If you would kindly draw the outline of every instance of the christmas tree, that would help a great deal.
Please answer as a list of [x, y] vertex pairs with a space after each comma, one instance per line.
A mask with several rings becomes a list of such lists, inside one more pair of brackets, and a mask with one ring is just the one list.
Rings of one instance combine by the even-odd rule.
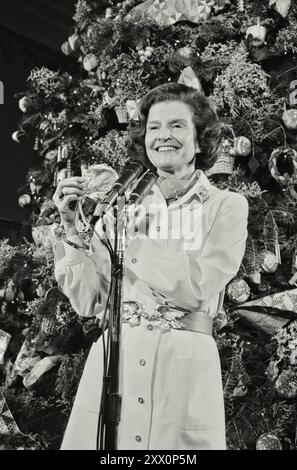
[[[224, 137], [216, 164], [205, 173], [217, 187], [243, 194], [249, 201], [249, 232], [244, 259], [237, 275], [227, 286], [224, 306], [216, 318], [215, 335], [221, 356], [225, 399], [228, 449], [296, 449], [297, 346], [297, 0], [203, 0], [195, 2], [183, 0], [127, 0], [117, 3], [110, 0], [77, 0], [73, 33], [61, 46], [63, 53], [78, 61], [78, 73], [61, 73], [44, 67], [33, 69], [28, 79], [28, 90], [17, 97], [23, 115], [12, 137], [18, 143], [33, 135], [35, 139], [34, 149], [43, 159], [42, 169], [29, 169], [27, 180], [19, 195], [19, 204], [26, 210], [31, 224], [34, 243], [26, 242], [12, 248], [5, 239], [0, 245], [1, 314], [0, 319], [0, 355], [3, 410], [0, 416], [0, 441], [3, 448], [59, 448], [77, 386], [91, 342], [101, 334], [95, 318], [81, 319], [55, 284], [52, 248], [53, 239], [62, 235], [59, 217], [52, 200], [57, 183], [69, 175], [96, 175], [97, 165], [107, 164], [120, 174], [131, 154], [127, 129], [139, 126], [138, 102], [145, 93], [156, 86], [171, 81], [194, 87], [209, 97], [224, 126]], [[87, 241], [92, 232], [91, 220], [98, 196], [91, 184], [79, 206], [79, 225]], [[8, 417], [7, 404], [13, 414]]]

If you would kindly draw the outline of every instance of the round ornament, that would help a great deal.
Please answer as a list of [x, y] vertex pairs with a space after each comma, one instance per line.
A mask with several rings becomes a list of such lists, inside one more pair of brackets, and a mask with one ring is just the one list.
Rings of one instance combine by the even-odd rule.
[[94, 54], [90, 53], [85, 56], [83, 60], [83, 66], [86, 71], [90, 71], [94, 69], [98, 66], [98, 62], [97, 58]]
[[282, 116], [282, 119], [286, 127], [291, 130], [296, 130], [297, 128], [297, 109], [288, 109], [290, 110], [285, 110]]
[[28, 194], [24, 194], [20, 196], [18, 200], [19, 206], [22, 208], [28, 207], [31, 203], [32, 200], [30, 195]]
[[262, 270], [267, 273], [272, 273], [276, 272], [278, 265], [277, 259], [275, 254], [271, 252], [267, 251], [263, 253], [261, 257], [261, 262], [260, 260]]
[[246, 156], [250, 154], [252, 146], [251, 142], [247, 137], [243, 136], [239, 136], [234, 139], [233, 149], [230, 149], [230, 153], [237, 156]]
[[297, 397], [297, 372], [292, 369], [287, 369], [282, 372], [279, 376], [275, 383], [275, 389], [278, 395], [283, 398], [288, 399], [293, 399]]
[[272, 153], [269, 159], [268, 165], [271, 174], [274, 179], [280, 184], [284, 186], [294, 182], [297, 177], [297, 153], [295, 149], [289, 148], [276, 148]]
[[28, 96], [23, 96], [19, 101], [18, 105], [20, 110], [25, 113], [31, 110], [33, 106], [33, 100]]
[[262, 434], [257, 441], [256, 446], [256, 450], [282, 450], [282, 446], [280, 440], [275, 435], [271, 434]]
[[237, 278], [233, 280], [228, 284], [227, 289], [227, 294], [230, 300], [234, 302], [239, 304], [245, 302], [249, 298], [250, 294], [250, 288], [246, 282], [242, 279]]

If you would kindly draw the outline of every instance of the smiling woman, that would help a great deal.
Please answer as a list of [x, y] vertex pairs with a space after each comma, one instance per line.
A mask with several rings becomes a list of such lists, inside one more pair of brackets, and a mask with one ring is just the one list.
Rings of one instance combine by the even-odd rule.
[[[144, 97], [140, 106], [140, 128], [131, 132], [130, 154], [136, 156], [157, 171], [159, 178], [143, 201], [143, 220], [137, 221], [137, 236], [129, 234], [126, 255], [120, 373], [120, 390], [122, 398], [121, 419], [118, 431], [117, 449], [163, 449], [180, 450], [225, 449], [224, 407], [219, 355], [212, 334], [212, 322], [222, 304], [225, 286], [238, 271], [245, 249], [248, 207], [246, 199], [241, 195], [218, 189], [210, 184], [202, 169], [211, 167], [215, 162], [221, 137], [221, 125], [207, 98], [193, 89], [177, 83], [170, 83], [155, 88]], [[100, 239], [94, 234], [90, 251], [86, 252], [78, 246], [83, 246], [74, 224], [75, 212], [69, 209], [65, 194], [75, 200], [82, 192], [82, 178], [69, 178], [59, 183], [54, 199], [59, 209], [68, 240], [58, 241], [55, 247], [57, 281], [79, 315], [102, 317], [109, 297], [111, 267], [107, 249]], [[61, 449], [96, 449], [103, 372], [102, 359], [104, 354], [103, 341], [101, 337], [92, 347], [82, 376]], [[166, 230], [161, 230], [158, 217], [150, 217], [149, 237], [146, 230], [147, 216], [152, 207], [159, 209]], [[186, 223], [175, 214], [185, 214], [195, 228], [189, 235]], [[102, 227], [97, 226], [97, 232], [102, 233]]]

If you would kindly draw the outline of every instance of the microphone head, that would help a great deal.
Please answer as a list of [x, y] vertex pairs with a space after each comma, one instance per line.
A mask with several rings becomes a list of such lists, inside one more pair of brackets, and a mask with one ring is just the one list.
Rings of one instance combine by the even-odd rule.
[[148, 171], [141, 180], [131, 194], [129, 198], [129, 204], [139, 204], [144, 197], [149, 193], [152, 187], [155, 183], [158, 177], [158, 175], [157, 174], [152, 172], [153, 171]]

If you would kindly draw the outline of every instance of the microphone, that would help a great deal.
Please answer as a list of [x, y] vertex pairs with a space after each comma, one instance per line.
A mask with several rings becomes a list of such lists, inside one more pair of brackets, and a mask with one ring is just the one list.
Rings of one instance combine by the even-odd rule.
[[126, 190], [132, 182], [143, 173], [148, 171], [140, 162], [133, 161], [128, 164], [122, 174], [115, 182], [112, 189], [107, 192], [102, 201], [99, 205], [95, 212], [91, 221], [91, 224], [95, 223], [95, 222], [111, 208], [119, 196], [123, 195]]
[[130, 195], [129, 199], [128, 200], [128, 204], [133, 204], [138, 205], [142, 200], [150, 191], [151, 188], [156, 181], [158, 176], [158, 175], [152, 172], [153, 171], [148, 171], [137, 185]]

